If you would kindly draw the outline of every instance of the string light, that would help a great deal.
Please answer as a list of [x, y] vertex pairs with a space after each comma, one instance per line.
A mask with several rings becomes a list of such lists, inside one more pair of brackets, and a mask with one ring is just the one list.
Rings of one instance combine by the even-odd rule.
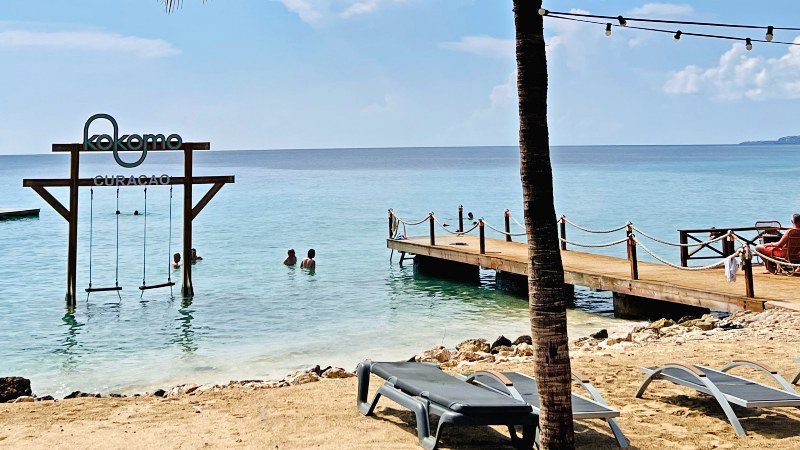
[[679, 30], [675, 33], [674, 38], [674, 40], [677, 41], [679, 41], [681, 37], [682, 33], [683, 32]]
[[612, 34], [612, 24], [610, 23], [606, 23], [605, 35], [607, 36], [611, 36]]
[[746, 38], [746, 49], [749, 51], [751, 51], [753, 47], [752, 43], [751, 38]]
[[545, 16], [548, 15], [549, 11], [547, 9], [541, 8], [538, 11], [538, 12], [541, 16]]
[[625, 27], [627, 26], [627, 20], [620, 15], [620, 16], [617, 17], [618, 23], [619, 21], [620, 26]]
[[766, 35], [765, 37], [768, 42], [772, 42], [772, 41], [774, 37], [774, 27], [772, 26], [768, 26], [767, 29]]

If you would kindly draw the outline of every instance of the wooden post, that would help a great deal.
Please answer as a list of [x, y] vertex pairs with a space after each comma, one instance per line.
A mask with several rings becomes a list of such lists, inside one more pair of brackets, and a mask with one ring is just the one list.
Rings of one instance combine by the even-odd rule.
[[479, 227], [479, 238], [480, 254], [485, 254], [485, 224], [482, 218], [480, 218], [478, 223]]
[[78, 216], [79, 190], [78, 179], [79, 181], [79, 172], [80, 150], [77, 148], [71, 151], [70, 168], [69, 216], [68, 247], [67, 276], [67, 287], [66, 300], [68, 307], [75, 307], [76, 303], [77, 283], [76, 277], [77, 265]]
[[680, 248], [680, 263], [681, 267], [688, 267], [689, 249], [685, 244], [688, 244], [688, 232], [681, 230], [679, 232], [679, 243], [683, 244]]
[[430, 244], [431, 246], [435, 246], [435, 233], [434, 214], [432, 212], [429, 214], [429, 218], [430, 240]]
[[508, 242], [512, 242], [512, 238], [510, 232], [510, 211], [507, 209], [504, 214], [505, 227], [506, 237], [506, 241]]
[[392, 209], [389, 209], [388, 212], [389, 233], [389, 239], [393, 238], [393, 213]]
[[729, 256], [733, 254], [733, 238], [729, 230], [726, 238], [722, 240], [721, 245], [722, 243], [722, 248], [723, 258], [727, 258]]
[[745, 250], [743, 261], [743, 269], [745, 277], [745, 281], [746, 295], [749, 298], [754, 298], [754, 285], [752, 263], [752, 255], [748, 246]]
[[458, 210], [458, 232], [462, 232], [464, 231], [463, 210], [463, 205], [459, 205]]
[[566, 220], [564, 216], [561, 216], [559, 226], [560, 230], [561, 246], [561, 250], [567, 250], [566, 235]]
[[627, 247], [628, 259], [630, 263], [630, 272], [632, 280], [638, 280], [638, 262], [636, 248], [636, 244], [635, 239], [633, 234], [632, 225], [628, 224], [626, 227], [626, 232], [628, 239], [627, 243]]
[[193, 297], [194, 294], [191, 276], [192, 263], [191, 259], [192, 239], [193, 203], [192, 195], [193, 155], [191, 148], [184, 148], [184, 188], [183, 223], [183, 241], [182, 250], [183, 254], [182, 269], [182, 284], [181, 293], [183, 297]]

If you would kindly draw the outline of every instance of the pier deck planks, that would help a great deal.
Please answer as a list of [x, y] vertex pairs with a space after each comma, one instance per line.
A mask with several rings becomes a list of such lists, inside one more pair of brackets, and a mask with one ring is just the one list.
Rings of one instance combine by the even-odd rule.
[[[761, 267], [754, 267], [754, 280], [755, 298], [745, 297], [744, 277], [741, 271], [735, 283], [728, 283], [722, 269], [695, 271], [683, 271], [661, 264], [638, 261], [639, 280], [632, 280], [630, 276], [630, 266], [627, 259], [568, 250], [562, 252], [566, 283], [590, 288], [708, 308], [721, 311], [752, 310], [757, 311], [776, 306], [800, 310], [800, 278], [765, 274]], [[486, 253], [481, 255], [479, 251], [479, 238], [475, 236], [436, 235], [436, 246], [430, 246], [429, 237], [414, 237], [404, 240], [387, 240], [387, 247], [399, 251], [480, 266], [485, 268], [525, 275], [527, 270], [527, 244], [486, 238]], [[457, 241], [467, 245], [454, 245]]]

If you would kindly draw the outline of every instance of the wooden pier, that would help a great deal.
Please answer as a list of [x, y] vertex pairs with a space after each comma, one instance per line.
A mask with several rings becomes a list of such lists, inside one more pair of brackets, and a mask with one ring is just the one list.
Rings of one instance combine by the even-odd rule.
[[[632, 276], [631, 260], [569, 250], [562, 250], [562, 257], [565, 273], [565, 284], [581, 286], [637, 298], [644, 298], [721, 311], [751, 310], [758, 311], [773, 307], [781, 307], [800, 310], [800, 278], [760, 273], [760, 268], [750, 269], [754, 280], [750, 287], [755, 287], [752, 297], [748, 296], [745, 284], [747, 279], [741, 271], [735, 283], [728, 283], [722, 269], [690, 271], [679, 270], [667, 265], [638, 261], [636, 278]], [[477, 236], [448, 234], [387, 240], [387, 247], [396, 251], [431, 258], [432, 260], [496, 270], [500, 273], [510, 273], [527, 277], [527, 244]]]
[[13, 219], [33, 217], [38, 217], [41, 209], [0, 209], [0, 221]]

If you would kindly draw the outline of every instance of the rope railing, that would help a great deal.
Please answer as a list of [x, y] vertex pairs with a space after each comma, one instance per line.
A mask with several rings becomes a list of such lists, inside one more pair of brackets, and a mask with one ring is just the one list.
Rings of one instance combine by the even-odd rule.
[[[752, 242], [740, 237], [732, 230], [713, 230], [716, 237], [707, 240], [690, 243], [686, 242], [677, 243], [661, 239], [638, 228], [630, 221], [621, 226], [608, 229], [593, 229], [577, 224], [563, 215], [558, 218], [559, 228], [559, 240], [562, 250], [567, 250], [567, 245], [584, 248], [607, 248], [625, 244], [627, 248], [627, 258], [630, 264], [631, 279], [639, 280], [637, 247], [640, 247], [657, 262], [674, 269], [692, 272], [716, 269], [722, 266], [731, 258], [741, 258], [745, 274], [746, 297], [754, 297], [753, 286], [752, 259], [755, 255], [766, 261], [792, 268], [800, 268], [800, 264], [794, 264], [773, 258], [758, 251], [751, 250]], [[397, 216], [393, 210], [389, 209], [390, 239], [394, 238], [397, 233], [399, 225], [403, 225], [403, 236], [406, 237], [405, 227], [429, 223], [430, 245], [436, 246], [435, 225], [454, 236], [461, 237], [479, 229], [479, 252], [482, 256], [486, 253], [485, 227], [505, 237], [507, 242], [517, 236], [527, 236], [524, 232], [512, 233], [510, 227], [512, 222], [518, 226], [524, 228], [523, 224], [512, 215], [508, 209], [504, 212], [505, 230], [486, 222], [483, 218], [478, 219], [470, 229], [464, 230], [463, 206], [458, 208], [458, 231], [452, 231], [432, 212], [422, 219], [415, 221], [406, 220]], [[601, 243], [587, 243], [567, 239], [566, 232], [567, 225], [584, 232], [592, 234], [609, 234], [625, 230], [626, 237], [620, 239]], [[699, 247], [691, 255], [706, 248], [716, 251], [722, 258], [707, 265], [690, 267], [684, 263], [683, 254], [693, 247]], [[664, 245], [681, 248], [682, 256], [681, 264], [676, 264], [660, 255], [642, 241], [642, 238]], [[710, 245], [718, 242], [722, 242], [722, 251], [718, 250]], [[734, 251], [733, 245], [737, 240], [742, 246]], [[473, 220], [470, 212], [468, 220]], [[683, 234], [681, 240], [685, 241]]]

